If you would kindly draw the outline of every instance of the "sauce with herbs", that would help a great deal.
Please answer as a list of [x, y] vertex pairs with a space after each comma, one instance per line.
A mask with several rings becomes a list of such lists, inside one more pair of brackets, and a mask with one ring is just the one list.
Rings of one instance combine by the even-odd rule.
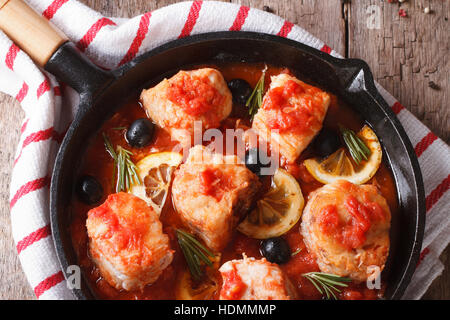
[[[176, 287], [187, 267], [176, 237], [175, 230], [183, 226], [172, 204], [170, 193], [167, 202], [161, 214], [160, 219], [163, 225], [163, 232], [170, 237], [170, 245], [174, 252], [173, 262], [163, 272], [156, 282], [147, 286], [141, 291], [130, 292], [118, 290], [112, 287], [103, 279], [88, 253], [88, 238], [85, 224], [88, 211], [94, 207], [82, 203], [74, 196], [68, 211], [73, 218], [70, 227], [73, 246], [78, 257], [79, 264], [95, 295], [101, 299], [176, 299]], [[104, 148], [102, 133], [106, 133], [114, 146], [119, 145], [133, 152], [132, 159], [136, 163], [150, 153], [172, 150], [176, 144], [164, 130], [157, 128], [155, 138], [149, 146], [139, 149], [130, 147], [124, 139], [125, 130], [117, 128], [128, 127], [134, 120], [147, 117], [136, 98], [118, 110], [100, 129], [97, 135], [92, 137], [85, 153], [79, 174], [93, 175], [102, 185], [105, 194], [101, 204], [109, 194], [114, 193], [112, 186], [112, 179], [114, 168], [113, 161]], [[321, 295], [310, 281], [303, 277], [302, 273], [320, 271], [313, 256], [306, 248], [297, 224], [282, 236], [289, 243], [292, 252], [298, 252], [286, 263], [280, 266], [297, 290], [299, 299], [322, 299]], [[363, 122], [353, 110], [337, 97], [330, 94], [331, 102], [323, 126], [336, 130], [340, 124], [357, 132], [363, 126]], [[262, 258], [259, 250], [260, 240], [249, 238], [237, 232], [229, 244], [221, 253], [220, 265], [232, 259], [241, 259], [244, 252], [248, 257]], [[310, 193], [323, 185], [311, 176], [302, 163], [304, 159], [314, 156], [314, 150], [309, 146], [300, 156], [295, 163], [282, 166], [292, 174], [300, 184], [305, 201]], [[387, 201], [393, 216], [398, 213], [398, 201], [393, 176], [387, 165], [383, 162], [375, 175], [368, 183], [376, 185]], [[264, 64], [236, 63], [213, 67], [221, 71], [226, 81], [237, 78], [245, 79], [253, 88], [259, 80]], [[344, 288], [338, 296], [341, 299], [376, 299], [383, 294], [384, 283], [381, 290], [368, 290], [364, 284], [351, 283], [348, 288]], [[230, 116], [221, 123], [220, 130], [235, 128], [238, 120], [240, 125], [250, 125], [247, 108], [235, 105]], [[194, 113], [208, 112], [204, 108], [201, 100], [195, 101], [184, 95], [185, 88], [174, 88], [172, 98], [183, 102]], [[267, 90], [270, 83], [270, 76], [288, 72], [288, 70], [269, 66], [265, 80]], [[377, 208], [368, 208], [371, 219], [378, 219]], [[355, 208], [355, 216], [363, 216], [366, 209]], [[215, 179], [214, 174], [207, 173], [204, 179], [211, 181]], [[216, 99], [216, 93], [210, 92], [206, 94], [207, 99]], [[219, 288], [214, 296], [217, 300], [221, 287], [221, 280], [219, 275]], [[280, 93], [279, 99], [283, 100], [284, 93]], [[205, 192], [217, 192], [207, 188]], [[230, 294], [240, 294], [238, 289], [235, 293], [230, 291]], [[329, 223], [333, 224], [332, 212]], [[288, 90], [299, 90], [294, 86]]]

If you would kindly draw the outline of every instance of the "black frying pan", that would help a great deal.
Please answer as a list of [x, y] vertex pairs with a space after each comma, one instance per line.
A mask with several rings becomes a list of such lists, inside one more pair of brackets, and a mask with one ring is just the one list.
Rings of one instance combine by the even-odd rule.
[[[56, 160], [51, 182], [50, 208], [52, 233], [63, 272], [67, 276], [67, 266], [78, 263], [72, 246], [68, 229], [71, 217], [68, 210], [81, 158], [89, 138], [97, 133], [103, 122], [131, 97], [138, 97], [142, 89], [155, 84], [165, 76], [170, 76], [180, 69], [199, 64], [234, 61], [261, 62], [286, 67], [336, 94], [350, 105], [372, 127], [382, 143], [386, 159], [394, 174], [400, 206], [400, 213], [392, 219], [391, 250], [386, 269], [383, 274], [387, 281], [386, 299], [400, 299], [414, 272], [420, 252], [425, 222], [425, 200], [421, 172], [413, 147], [399, 121], [376, 89], [371, 71], [364, 61], [353, 59], [337, 59], [317, 50], [294, 41], [271, 35], [248, 32], [220, 32], [201, 34], [170, 42], [146, 53], [125, 65], [111, 72], [104, 71], [94, 65], [63, 37], [56, 44], [46, 60], [32, 52], [35, 47], [23, 41], [23, 34], [17, 34], [16, 30], [7, 30], [2, 23], [2, 3], [6, 0], [0, 0], [0, 27], [49, 72], [72, 87], [80, 93], [79, 110], [60, 147]], [[73, 290], [74, 296], [79, 299], [94, 298], [87, 284], [83, 281], [82, 288]], [[15, 3], [20, 0], [9, 0]]]

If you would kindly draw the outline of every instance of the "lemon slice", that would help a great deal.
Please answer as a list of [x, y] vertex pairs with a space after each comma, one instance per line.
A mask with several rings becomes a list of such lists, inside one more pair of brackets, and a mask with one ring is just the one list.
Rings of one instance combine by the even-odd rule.
[[355, 184], [363, 184], [372, 178], [377, 171], [381, 163], [382, 157], [382, 150], [378, 139], [372, 129], [370, 129], [366, 124], [357, 134], [366, 145], [370, 149], [371, 153], [367, 161], [363, 161], [357, 166], [348, 156], [344, 148], [341, 148], [323, 160], [316, 158], [304, 160], [304, 163], [306, 168], [316, 180], [324, 184], [328, 184], [340, 179], [344, 179]]
[[168, 195], [173, 173], [177, 167], [182, 161], [182, 155], [174, 152], [161, 152], [148, 155], [136, 164], [138, 174], [142, 183], [141, 185], [135, 185], [128, 191], [146, 201], [148, 205], [152, 206], [158, 214], [160, 214], [165, 203]]
[[218, 269], [221, 256], [220, 254], [216, 254], [216, 256], [213, 262], [214, 264], [211, 268], [207, 268], [204, 277], [199, 281], [194, 281], [189, 271], [187, 270], [183, 272], [179, 280], [175, 291], [177, 300], [210, 300], [214, 299], [220, 289], [220, 285]]
[[293, 176], [283, 169], [278, 168], [274, 175], [270, 190], [265, 194], [263, 198], [257, 201], [256, 207], [237, 228], [242, 233], [252, 238], [261, 239], [265, 239], [279, 236], [285, 233], [298, 222], [301, 216], [304, 205], [304, 200], [300, 186]]

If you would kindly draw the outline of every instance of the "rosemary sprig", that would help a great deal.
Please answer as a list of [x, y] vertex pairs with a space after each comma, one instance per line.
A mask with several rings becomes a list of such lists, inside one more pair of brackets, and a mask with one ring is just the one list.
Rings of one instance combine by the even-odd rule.
[[299, 248], [299, 249], [292, 253], [291, 256], [291, 257], [295, 256], [302, 251], [302, 248]]
[[103, 134], [104, 144], [107, 151], [111, 156], [114, 160], [116, 158], [116, 154], [113, 147], [111, 142], [108, 136], [104, 133]]
[[353, 159], [358, 166], [362, 160], [367, 160], [371, 153], [370, 149], [366, 145], [356, 134], [355, 132], [347, 128], [341, 127], [340, 129], [345, 143]]
[[262, 72], [262, 74], [255, 87], [252, 93], [248, 99], [245, 105], [249, 108], [249, 115], [250, 115], [252, 119], [262, 104], [263, 97], [265, 85], [265, 75], [267, 70], [267, 66], [266, 65]]
[[118, 131], [126, 129], [128, 127], [122, 126], [120, 127], [115, 127], [111, 129], [116, 130]]
[[188, 265], [191, 274], [195, 280], [199, 280], [203, 275], [202, 264], [206, 264], [206, 266], [211, 267], [213, 263], [210, 258], [214, 258], [216, 256], [211, 252], [203, 245], [191, 234], [180, 229], [177, 229], [176, 232], [178, 242]]
[[110, 140], [107, 135], [103, 132], [104, 144], [107, 151], [113, 159], [114, 163], [115, 169], [113, 173], [113, 188], [117, 192], [126, 191], [133, 185], [137, 185], [142, 183], [137, 173], [137, 169], [136, 165], [132, 162], [131, 157], [133, 153], [118, 145], [115, 151]]
[[341, 291], [338, 287], [347, 287], [349, 282], [351, 282], [351, 279], [346, 277], [342, 277], [332, 274], [320, 272], [310, 272], [302, 274], [305, 278], [309, 280], [321, 294], [326, 296], [327, 299], [333, 298], [333, 299], [337, 300], [336, 293], [341, 292]]

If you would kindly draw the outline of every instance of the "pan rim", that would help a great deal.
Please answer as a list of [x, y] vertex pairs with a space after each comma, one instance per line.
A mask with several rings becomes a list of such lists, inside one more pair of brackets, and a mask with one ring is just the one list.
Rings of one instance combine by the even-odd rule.
[[[232, 40], [247, 39], [280, 43], [302, 50], [332, 64], [347, 64], [359, 67], [364, 70], [364, 77], [367, 91], [393, 126], [406, 152], [408, 162], [412, 169], [411, 173], [413, 177], [415, 193], [414, 198], [418, 210], [413, 216], [416, 220], [412, 246], [409, 253], [409, 257], [399, 281], [390, 298], [391, 299], [400, 299], [408, 286], [412, 277], [417, 263], [419, 259], [425, 226], [425, 195], [422, 175], [417, 157], [411, 142], [399, 120], [376, 88], [373, 76], [368, 66], [364, 61], [357, 59], [343, 59], [337, 58], [294, 40], [268, 34], [255, 32], [220, 31], [198, 34], [168, 42], [154, 48], [115, 70], [111, 72], [117, 80], [139, 64], [155, 55], [162, 54], [166, 51], [172, 49], [204, 42], [222, 40], [227, 41]], [[51, 180], [50, 195], [50, 212], [52, 236], [58, 259], [64, 275], [67, 279], [66, 270], [69, 265], [62, 243], [58, 220], [57, 192], [62, 188], [59, 186], [60, 170], [64, 157], [64, 151], [83, 115], [77, 115], [62, 142], [56, 158]], [[88, 93], [81, 93], [80, 106], [92, 102], [94, 98]], [[80, 289], [71, 289], [76, 299], [86, 299], [84, 292]]]

